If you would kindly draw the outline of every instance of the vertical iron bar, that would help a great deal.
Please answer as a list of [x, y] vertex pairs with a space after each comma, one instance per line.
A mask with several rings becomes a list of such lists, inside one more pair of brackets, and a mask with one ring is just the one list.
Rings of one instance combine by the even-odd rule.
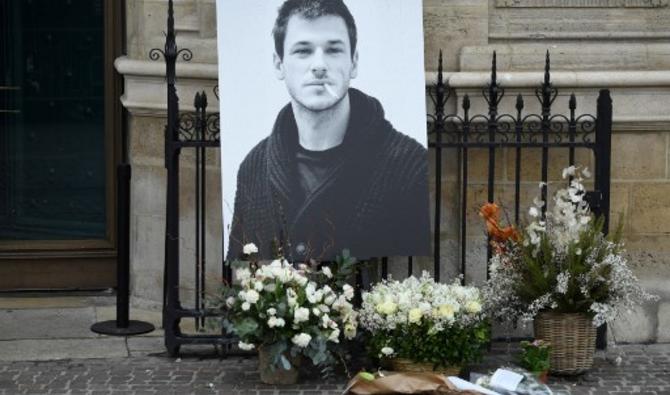
[[[574, 147], [576, 136], [576, 120], [575, 116], [576, 106], [576, 97], [574, 93], [572, 93], [569, 100], [570, 117], [569, 128], [568, 127], [569, 135], [569, 140], [570, 144], [569, 151], [569, 166], [573, 166], [575, 163], [575, 145]], [[570, 181], [573, 179], [570, 177]]]
[[[201, 253], [200, 272], [201, 276], [200, 280], [201, 286], [200, 304], [199, 308], [204, 311], [205, 305], [205, 301], [206, 289], [205, 285], [206, 271], [206, 235], [205, 231], [206, 227], [206, 156], [205, 146], [198, 147], [201, 151], [200, 173], [201, 187], [200, 196], [201, 200], [200, 204], [201, 208], [200, 226], [201, 242]], [[200, 135], [199, 139], [204, 142], [206, 139], [207, 117], [206, 109], [208, 104], [206, 93], [203, 91], [201, 95], [201, 113], [200, 117], [201, 121], [200, 128]], [[201, 319], [201, 325], [204, 326], [205, 320], [204, 315]]]
[[388, 279], [388, 257], [382, 257], [381, 260], [381, 274], [383, 279]]
[[600, 213], [605, 216], [605, 220], [603, 232], [607, 234], [609, 230], [610, 218], [610, 214], [611, 150], [612, 116], [612, 100], [608, 89], [600, 90], [597, 103], [596, 138], [596, 145], [597, 149], [595, 178], [594, 180], [596, 187], [600, 192], [600, 203], [599, 207]]
[[[599, 213], [604, 216], [604, 222], [603, 231], [606, 235], [609, 231], [610, 216], [611, 148], [612, 116], [612, 101], [609, 90], [605, 89], [600, 91], [597, 103], [596, 138], [596, 168], [594, 181], [596, 186], [596, 190], [600, 191], [600, 196]], [[601, 349], [605, 349], [607, 345], [607, 325], [604, 324], [597, 329], [596, 348]]]
[[[495, 136], [497, 128], [497, 121], [499, 97], [499, 92], [497, 82], [497, 74], [496, 53], [494, 50], [492, 60], [491, 81], [488, 88], [489, 119], [488, 124], [489, 145], [488, 178], [487, 188], [488, 196], [488, 202], [494, 203], [495, 158], [496, 154], [495, 149]], [[491, 260], [492, 252], [490, 241], [490, 237], [487, 236], [486, 278], [488, 281], [489, 277], [488, 262]]]
[[470, 101], [469, 96], [466, 94], [463, 99], [462, 106], [464, 112], [463, 121], [462, 169], [461, 202], [461, 214], [460, 212], [461, 221], [461, 284], [465, 286], [466, 268], [467, 240], [467, 198], [468, 176], [468, 149], [467, 145], [469, 138], [470, 121], [469, 117]]
[[522, 113], [524, 107], [524, 103], [522, 95], [518, 93], [516, 104], [517, 116], [515, 126], [516, 143], [515, 171], [515, 225], [518, 226], [520, 217], [520, 188], [521, 150], [522, 132], [523, 128]]
[[408, 272], [407, 277], [411, 277], [413, 274], [413, 258], [414, 257], [410, 256], [408, 258]]
[[128, 328], [129, 324], [129, 246], [130, 224], [129, 218], [130, 202], [130, 192], [131, 166], [125, 162], [117, 166], [117, 199], [118, 204], [117, 217], [118, 256], [117, 275], [117, 313], [116, 324], [117, 328]]
[[173, 145], [178, 142], [178, 99], [175, 86], [177, 49], [175, 37], [173, 1], [169, 0], [168, 5], [167, 31], [164, 53], [166, 68], [167, 90], [167, 108], [166, 151], [165, 155], [168, 177], [167, 181], [166, 232], [166, 266], [167, 288], [166, 297], [167, 301], [164, 320], [165, 340], [169, 355], [177, 355], [179, 348], [177, 337], [180, 333], [179, 323], [180, 319], [175, 312], [182, 307], [179, 299], [179, 204], [178, 198], [179, 188], [179, 148]]
[[441, 231], [440, 227], [441, 211], [441, 198], [442, 170], [441, 166], [442, 160], [442, 136], [444, 129], [445, 85], [443, 81], [443, 61], [442, 52], [440, 50], [438, 64], [438, 72], [436, 90], [436, 96], [435, 135], [435, 186], [436, 190], [435, 205], [434, 232], [434, 280], [439, 282], [440, 278], [440, 255]]
[[541, 173], [542, 182], [544, 183], [541, 189], [541, 196], [544, 203], [542, 210], [542, 218], [546, 218], [547, 200], [548, 165], [548, 148], [550, 125], [549, 117], [551, 110], [551, 94], [550, 71], [550, 59], [549, 52], [547, 50], [546, 55], [544, 81], [542, 85], [542, 138], [543, 144], [542, 148]]
[[[200, 245], [200, 240], [201, 236], [200, 231], [200, 218], [201, 214], [200, 199], [201, 177], [199, 164], [201, 160], [201, 151], [200, 147], [196, 147], [195, 172], [195, 245], [195, 305], [197, 310], [200, 305], [200, 260], [201, 256]], [[194, 99], [195, 115], [195, 122], [194, 127], [195, 139], [199, 140], [199, 132], [201, 120], [200, 118], [201, 98], [200, 93], [197, 92]], [[200, 328], [200, 321], [197, 317], [195, 320], [195, 326], [197, 332]]]

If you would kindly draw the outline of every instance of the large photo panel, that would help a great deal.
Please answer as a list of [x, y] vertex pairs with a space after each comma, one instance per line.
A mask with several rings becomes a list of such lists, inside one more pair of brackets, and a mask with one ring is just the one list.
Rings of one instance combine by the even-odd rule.
[[430, 240], [425, 93], [423, 51], [422, 1], [415, 0], [217, 0], [218, 49], [221, 127], [221, 150], [224, 242], [226, 259], [241, 258], [246, 243], [255, 243], [261, 258], [270, 259], [280, 254], [293, 261], [331, 260], [345, 248], [359, 259], [387, 256], [429, 256]]

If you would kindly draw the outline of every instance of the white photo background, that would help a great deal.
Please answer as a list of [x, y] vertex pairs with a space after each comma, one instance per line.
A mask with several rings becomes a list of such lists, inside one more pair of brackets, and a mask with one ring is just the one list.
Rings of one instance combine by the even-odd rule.
[[[238, 167], [247, 154], [257, 143], [270, 134], [278, 112], [291, 100], [283, 81], [277, 80], [273, 68], [274, 43], [272, 32], [278, 9], [285, 0], [217, 0], [218, 53], [221, 127], [221, 149], [224, 243], [227, 255], [230, 226], [232, 218]], [[359, 54], [358, 75], [351, 82], [351, 86], [377, 98], [384, 108], [386, 117], [397, 130], [413, 138], [425, 147], [427, 147], [422, 14], [422, 0], [344, 0], [355, 20], [358, 33], [357, 49]]]

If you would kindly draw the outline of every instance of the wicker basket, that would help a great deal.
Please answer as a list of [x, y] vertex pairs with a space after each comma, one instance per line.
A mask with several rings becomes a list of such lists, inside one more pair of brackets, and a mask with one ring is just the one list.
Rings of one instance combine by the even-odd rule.
[[393, 358], [389, 360], [392, 371], [401, 372], [430, 372], [442, 374], [446, 376], [458, 376], [462, 368], [457, 366], [439, 367], [435, 370], [432, 363], [422, 362], [417, 362], [404, 358]]
[[584, 314], [574, 313], [564, 313], [542, 312], [535, 317], [534, 324], [535, 338], [550, 342], [552, 347], [550, 359], [550, 372], [558, 374], [571, 375], [580, 374], [591, 368], [593, 364], [593, 357], [595, 349], [596, 329], [593, 325], [590, 317]]

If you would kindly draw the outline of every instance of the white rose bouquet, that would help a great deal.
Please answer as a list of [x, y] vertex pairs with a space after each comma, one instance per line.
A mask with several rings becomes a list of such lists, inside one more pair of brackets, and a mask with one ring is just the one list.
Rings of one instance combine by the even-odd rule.
[[376, 284], [370, 292], [363, 293], [359, 321], [369, 337], [368, 343], [373, 357], [386, 358], [406, 358], [418, 363], [430, 363], [435, 368], [460, 366], [480, 359], [485, 345], [489, 339], [489, 326], [482, 310], [482, 302], [479, 290], [475, 287], [461, 286], [457, 280], [451, 284], [436, 283], [425, 271], [420, 278], [410, 277], [401, 282], [390, 280]]
[[[309, 265], [301, 264], [296, 268], [284, 259], [277, 259], [266, 265], [260, 265], [256, 262], [235, 262], [235, 283], [224, 287], [223, 298], [227, 314], [224, 320], [224, 328], [230, 333], [236, 334], [240, 340], [238, 345], [240, 349], [251, 350], [258, 347], [267, 351], [273, 368], [292, 369], [291, 361], [297, 356], [307, 356], [315, 366], [331, 366], [336, 360], [330, 345], [337, 344], [343, 339], [351, 339], [357, 335], [357, 314], [351, 303], [355, 291], [350, 285], [336, 280], [330, 267], [324, 267], [314, 272]], [[251, 255], [258, 249], [250, 243], [244, 247], [244, 252]], [[345, 260], [345, 268], [353, 266], [353, 262]]]

